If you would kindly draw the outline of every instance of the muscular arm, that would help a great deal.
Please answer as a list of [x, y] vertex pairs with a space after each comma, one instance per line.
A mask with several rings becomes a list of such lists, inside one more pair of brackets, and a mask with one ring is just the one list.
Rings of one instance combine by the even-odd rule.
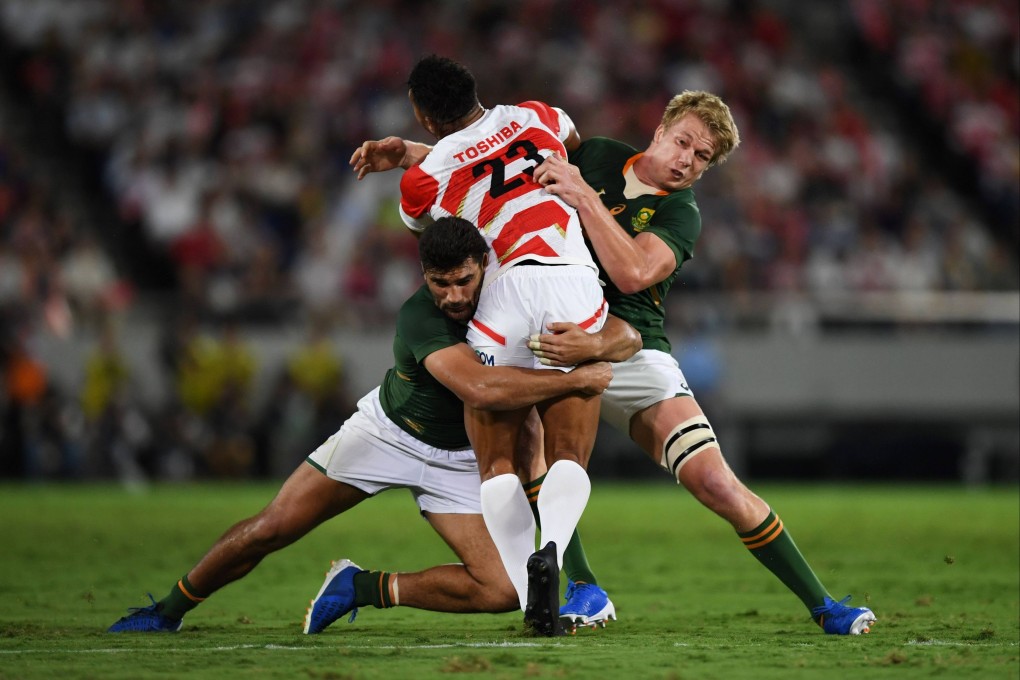
[[594, 190], [582, 178], [577, 168], [560, 157], [549, 157], [535, 170], [534, 177], [548, 192], [557, 196], [577, 209], [584, 229], [603, 268], [620, 291], [625, 294], [635, 293], [666, 279], [677, 267], [676, 257], [667, 244], [654, 234], [643, 233], [631, 238], [617, 223]]
[[608, 386], [613, 371], [608, 363], [602, 362], [580, 366], [569, 372], [482, 365], [473, 351], [465, 342], [430, 353], [423, 363], [429, 372], [468, 406], [475, 409], [493, 411], [523, 408], [571, 392], [578, 391], [591, 395], [601, 394]]
[[618, 318], [610, 315], [602, 329], [597, 333], [588, 333], [574, 323], [554, 323], [547, 325], [550, 333], [532, 336], [529, 342], [529, 347], [543, 364], [554, 366], [570, 366], [586, 360], [617, 362], [626, 360], [642, 348], [642, 341], [640, 335], [632, 326]]
[[[356, 174], [359, 181], [372, 172], [381, 172], [399, 168], [406, 170], [422, 162], [433, 149], [430, 145], [394, 136], [389, 136], [380, 140], [365, 141], [352, 155], [349, 162]], [[562, 143], [568, 152], [576, 150], [581, 142], [579, 134], [572, 124], [567, 139]]]
[[426, 144], [403, 139], [395, 136], [390, 136], [378, 141], [374, 140], [365, 141], [352, 155], [349, 163], [357, 174], [358, 181], [372, 172], [381, 172], [399, 168], [406, 170], [421, 162], [433, 148]]

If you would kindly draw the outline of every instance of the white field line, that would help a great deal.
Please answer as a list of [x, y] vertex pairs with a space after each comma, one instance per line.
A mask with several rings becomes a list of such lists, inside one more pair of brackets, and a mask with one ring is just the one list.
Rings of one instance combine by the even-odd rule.
[[1014, 641], [999, 644], [992, 642], [971, 642], [973, 641], [964, 642], [947, 640], [931, 639], [917, 640], [919, 639], [911, 639], [905, 643], [911, 646], [951, 646], [974, 647], [1003, 646], [1019, 646], [1020, 642]]
[[[378, 650], [407, 649], [491, 648], [562, 647], [561, 643], [543, 644], [538, 643], [505, 641], [499, 642], [460, 643], [409, 645], [360, 645], [354, 646], [341, 645], [336, 648], [346, 650], [351, 649]], [[256, 644], [243, 644], [238, 645], [207, 647], [184, 647], [155, 649], [151, 651], [183, 652], [212, 651], [259, 650], [284, 651], [304, 651], [325, 649], [318, 646], [291, 646], [271, 644], [260, 645]], [[46, 654], [105, 654], [136, 653], [141, 650], [134, 648], [49, 649], [0, 650], [0, 655]]]
[[[472, 648], [512, 648], [563, 647], [562, 643], [502, 642], [457, 643], [409, 645], [337, 645], [336, 650], [392, 650], [399, 649], [414, 650]], [[281, 651], [318, 651], [326, 648], [317, 646], [291, 646], [272, 644], [242, 644], [237, 645], [206, 647], [187, 647], [161, 648], [153, 651], [182, 652], [256, 650]], [[136, 648], [59, 649], [50, 648], [40, 649], [0, 650], [0, 655], [63, 654], [107, 654], [136, 653], [143, 650]], [[910, 639], [905, 644], [909, 646], [1005, 647], [1020, 647], [1020, 642], [1012, 641], [1006, 643]], [[706, 647], [699, 643], [674, 642], [673, 647]], [[599, 642], [589, 642], [588, 645], [605, 646]], [[758, 644], [750, 646], [762, 646]]]

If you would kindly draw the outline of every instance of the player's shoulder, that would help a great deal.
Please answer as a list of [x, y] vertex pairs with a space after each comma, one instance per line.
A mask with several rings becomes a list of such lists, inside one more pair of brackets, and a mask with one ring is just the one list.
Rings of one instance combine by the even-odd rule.
[[607, 137], [596, 137], [584, 139], [577, 148], [570, 152], [570, 161], [574, 163], [600, 163], [621, 164], [638, 153], [637, 149], [627, 143]]
[[602, 136], [593, 136], [582, 141], [579, 147], [592, 150], [615, 151], [625, 152], [631, 155], [637, 153], [637, 149], [631, 145], [622, 141]]
[[555, 107], [546, 102], [538, 100], [526, 100], [513, 105], [507, 105], [511, 108], [528, 110], [541, 115], [545, 113], [554, 111]]
[[438, 159], [443, 155], [443, 151], [431, 153], [423, 162], [408, 169], [401, 175], [399, 183], [402, 199], [405, 203], [411, 204], [411, 198], [414, 197], [426, 207], [438, 190], [439, 183], [437, 176], [442, 176], [442, 164]]
[[559, 130], [563, 120], [564, 113], [559, 109], [545, 102], [537, 100], [529, 100], [513, 105], [505, 105], [504, 109], [511, 115], [523, 116], [529, 118], [533, 121], [536, 119], [543, 125], [553, 130]]
[[398, 330], [413, 329], [432, 319], [442, 318], [442, 313], [435, 304], [426, 286], [424, 284], [400, 306], [397, 316], [397, 324]]
[[661, 223], [665, 221], [674, 222], [678, 221], [700, 230], [701, 216], [693, 191], [688, 188], [680, 191], [672, 192], [658, 198], [654, 205], [655, 212], [657, 216], [656, 222]]
[[671, 192], [661, 198], [660, 205], [668, 206], [673, 209], [692, 212], [700, 214], [693, 189], [688, 188], [679, 191]]

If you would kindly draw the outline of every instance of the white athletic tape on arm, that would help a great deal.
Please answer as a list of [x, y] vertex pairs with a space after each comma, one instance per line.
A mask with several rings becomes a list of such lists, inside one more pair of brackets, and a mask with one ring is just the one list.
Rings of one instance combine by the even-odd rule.
[[715, 434], [706, 416], [700, 415], [692, 418], [675, 427], [665, 439], [663, 447], [663, 453], [660, 465], [679, 480], [679, 472], [683, 465], [700, 452], [709, 448], [718, 448]]

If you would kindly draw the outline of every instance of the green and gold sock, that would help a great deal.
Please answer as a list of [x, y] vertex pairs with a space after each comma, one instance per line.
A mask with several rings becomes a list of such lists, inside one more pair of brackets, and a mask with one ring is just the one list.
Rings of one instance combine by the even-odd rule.
[[[589, 565], [577, 530], [575, 529], [567, 546], [564, 553], [564, 563], [563, 568], [568, 578], [577, 583], [589, 583], [597, 586], [597, 580]], [[537, 504], [539, 494], [545, 474], [537, 479], [523, 485], [527, 497], [537, 524], [540, 529], [540, 522]]]
[[180, 620], [188, 612], [198, 606], [207, 597], [198, 594], [185, 575], [174, 586], [166, 597], [159, 601], [158, 609], [163, 616], [175, 620]]
[[757, 527], [750, 531], [738, 534], [744, 544], [754, 556], [800, 599], [809, 610], [821, 605], [828, 593], [802, 555], [790, 535], [785, 529], [782, 520], [771, 510], [765, 520]]
[[355, 606], [362, 606], [371, 605], [378, 608], [387, 608], [395, 606], [400, 603], [394, 602], [391, 593], [391, 579], [396, 577], [396, 574], [380, 571], [362, 571], [355, 574], [353, 578], [355, 593]]
[[568, 577], [576, 583], [587, 583], [598, 586], [597, 580], [587, 560], [578, 531], [575, 528], [564, 554], [564, 570]]
[[538, 478], [523, 485], [527, 498], [536, 521], [536, 523], [540, 523], [537, 505], [538, 496], [546, 475], [543, 475]]

